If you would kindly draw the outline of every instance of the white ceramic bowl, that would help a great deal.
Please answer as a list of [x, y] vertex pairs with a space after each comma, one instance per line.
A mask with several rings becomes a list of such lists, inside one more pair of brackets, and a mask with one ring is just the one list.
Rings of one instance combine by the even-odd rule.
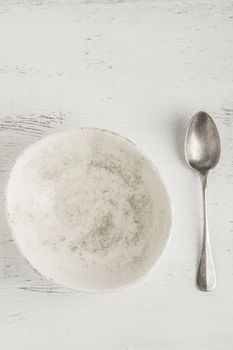
[[130, 283], [142, 277], [160, 258], [170, 235], [171, 221], [171, 207], [164, 185], [152, 162], [145, 157], [132, 142], [114, 133], [100, 129], [84, 128], [52, 135], [30, 146], [17, 160], [11, 173], [7, 190], [7, 208], [9, 223], [14, 238], [23, 255], [38, 272], [57, 283], [77, 290], [98, 291], [117, 288]]

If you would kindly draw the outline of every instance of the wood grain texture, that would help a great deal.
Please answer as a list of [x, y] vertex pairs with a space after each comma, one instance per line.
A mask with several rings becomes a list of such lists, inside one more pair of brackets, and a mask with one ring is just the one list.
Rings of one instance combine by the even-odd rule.
[[[127, 350], [209, 350], [230, 349], [233, 345], [233, 297], [232, 293], [233, 281], [233, 164], [232, 157], [233, 135], [233, 1], [151, 1], [56, 1], [8, 0], [0, 2], [0, 189], [2, 200], [0, 204], [0, 348], [6, 350], [76, 349]], [[43, 279], [22, 259], [10, 235], [5, 216], [4, 203], [5, 186], [13, 163], [26, 146], [47, 134], [80, 126], [105, 127], [132, 139], [154, 162], [160, 170], [171, 196], [174, 212], [173, 235], [166, 253], [157, 268], [139, 284], [120, 292], [97, 295], [72, 292]], [[198, 291], [194, 284], [201, 236], [201, 197], [199, 181], [184, 163], [183, 154], [184, 132], [190, 117], [199, 110], [205, 110], [216, 120], [222, 141], [222, 159], [209, 178], [209, 204], [210, 230], [217, 275], [217, 286], [214, 292], [207, 294]]]

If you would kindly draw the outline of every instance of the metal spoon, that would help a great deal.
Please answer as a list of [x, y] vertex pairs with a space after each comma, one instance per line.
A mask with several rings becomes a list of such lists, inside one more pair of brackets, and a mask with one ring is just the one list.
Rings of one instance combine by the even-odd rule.
[[200, 176], [202, 184], [203, 202], [204, 225], [203, 230], [203, 240], [201, 254], [197, 276], [197, 285], [200, 290], [205, 291], [211, 291], [216, 286], [216, 278], [214, 265], [211, 250], [208, 228], [207, 205], [207, 178], [209, 170], [214, 168], [217, 164], [220, 158], [221, 149], [219, 133], [213, 120], [206, 112], [197, 112], [191, 120], [186, 134], [185, 143], [185, 158], [190, 167], [197, 171]]

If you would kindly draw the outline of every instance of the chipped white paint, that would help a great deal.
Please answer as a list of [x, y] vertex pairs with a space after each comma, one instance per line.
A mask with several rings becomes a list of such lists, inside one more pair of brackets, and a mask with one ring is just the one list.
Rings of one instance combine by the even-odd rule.
[[[9, 234], [2, 201], [0, 215], [1, 231], [0, 270], [0, 347], [5, 350], [50, 349], [152, 350], [159, 349], [169, 350], [230, 349], [233, 344], [233, 298], [232, 294], [233, 280], [233, 174], [232, 150], [233, 142], [233, 3], [229, 1], [172, 1], [58, 1], [7, 0], [0, 3], [0, 155], [0, 190], [2, 197], [13, 160], [27, 145], [54, 131], [79, 126], [101, 127], [115, 131], [133, 140], [155, 163], [161, 172], [172, 198], [175, 218], [172, 239], [162, 262], [147, 280], [124, 291], [105, 295], [94, 295], [72, 292], [41, 279], [21, 258]], [[209, 178], [209, 207], [211, 240], [217, 275], [217, 288], [210, 294], [199, 293], [194, 284], [201, 233], [201, 201], [198, 180], [183, 161], [183, 135], [190, 117], [200, 109], [207, 110], [217, 123], [222, 141], [222, 159]]]

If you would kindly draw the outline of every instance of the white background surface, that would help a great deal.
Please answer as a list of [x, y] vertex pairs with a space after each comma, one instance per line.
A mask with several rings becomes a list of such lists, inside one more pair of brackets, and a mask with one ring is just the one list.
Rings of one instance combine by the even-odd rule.
[[[233, 1], [227, 1], [75, 1], [8, 1], [0, 1], [0, 187], [2, 199], [10, 169], [15, 159], [27, 145], [54, 131], [79, 126], [95, 126], [110, 129], [132, 139], [154, 162], [162, 174], [173, 204], [174, 218], [172, 239], [161, 262], [153, 272], [138, 284], [120, 292], [99, 295], [74, 292], [59, 287], [41, 278], [21, 257], [10, 236], [5, 217], [3, 199], [0, 208], [1, 235], [0, 266], [0, 349], [7, 350], [91, 349], [106, 350], [223, 350], [231, 349], [233, 345], [233, 165], [232, 159], [233, 137]], [[184, 163], [182, 148], [185, 128], [192, 115], [200, 109], [205, 110], [216, 119], [222, 141], [222, 156], [220, 164], [209, 177], [209, 208], [211, 237], [217, 274], [217, 289], [210, 293], [199, 292], [194, 285], [201, 235], [201, 193], [198, 178]]]

